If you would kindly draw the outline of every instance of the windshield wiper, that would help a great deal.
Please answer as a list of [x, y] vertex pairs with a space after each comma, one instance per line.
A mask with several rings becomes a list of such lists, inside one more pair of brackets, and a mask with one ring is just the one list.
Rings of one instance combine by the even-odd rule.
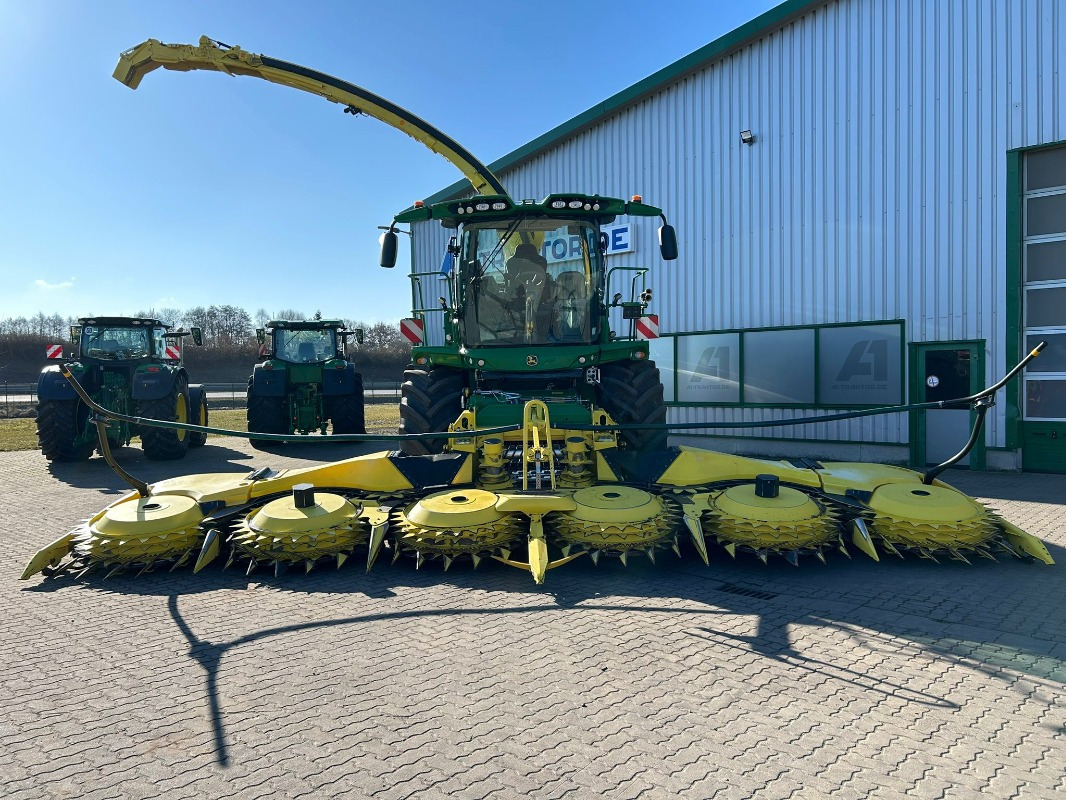
[[524, 221], [524, 217], [517, 217], [508, 225], [499, 241], [486, 259], [482, 266], [482, 274], [477, 277], [482, 277], [487, 266], [493, 262], [504, 246], [514, 234], [518, 226]]

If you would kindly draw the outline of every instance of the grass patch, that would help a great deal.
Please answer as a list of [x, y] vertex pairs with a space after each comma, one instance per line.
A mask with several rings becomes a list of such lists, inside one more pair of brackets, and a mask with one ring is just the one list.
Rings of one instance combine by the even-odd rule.
[[38, 440], [36, 434], [36, 418], [15, 418], [13, 419], [0, 419], [0, 452], [5, 452], [33, 450], [38, 448]]
[[[35, 418], [16, 418], [12, 419], [0, 419], [0, 452], [35, 450], [39, 448]], [[366, 406], [365, 416], [368, 432], [381, 433], [394, 433], [399, 425], [399, 407], [394, 404], [371, 404]], [[209, 413], [210, 426], [232, 430], [247, 431], [246, 414], [245, 409], [212, 409]], [[132, 446], [140, 447], [139, 437], [134, 437]], [[213, 434], [210, 438], [216, 438]]]

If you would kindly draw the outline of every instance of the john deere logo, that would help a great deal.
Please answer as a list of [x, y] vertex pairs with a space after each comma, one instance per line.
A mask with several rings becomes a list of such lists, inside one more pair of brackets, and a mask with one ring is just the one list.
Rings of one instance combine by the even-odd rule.
[[535, 355], [528, 355], [526, 359], [526, 364], [529, 366], [536, 366], [538, 363], [538, 357]]

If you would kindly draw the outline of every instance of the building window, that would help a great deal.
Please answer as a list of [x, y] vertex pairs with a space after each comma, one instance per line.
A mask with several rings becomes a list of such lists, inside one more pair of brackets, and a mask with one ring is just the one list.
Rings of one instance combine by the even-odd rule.
[[689, 406], [757, 406], [819, 408], [863, 407], [898, 405], [904, 401], [904, 328], [902, 320], [893, 321], [674, 334], [655, 341], [651, 354], [660, 367], [667, 402]]
[[1025, 342], [1029, 351], [1041, 340], [1049, 344], [1042, 356], [1032, 362], [1024, 374], [1024, 419], [1029, 420], [1066, 420], [1066, 147], [1031, 152], [1025, 156], [1024, 220], [1023, 235], [1023, 319]]

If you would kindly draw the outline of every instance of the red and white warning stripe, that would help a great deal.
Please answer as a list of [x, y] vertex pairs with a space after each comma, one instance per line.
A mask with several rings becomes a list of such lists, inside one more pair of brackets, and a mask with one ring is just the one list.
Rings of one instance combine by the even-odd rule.
[[63, 359], [63, 345], [59, 344], [57, 345], [50, 345], [46, 346], [46, 359]]
[[424, 340], [424, 322], [419, 319], [408, 318], [400, 320], [400, 332], [414, 345], [421, 344]]
[[639, 339], [646, 340], [654, 339], [659, 337], [659, 320], [658, 315], [647, 315], [637, 319], [635, 326], [636, 332]]
[[181, 355], [180, 346], [176, 343], [168, 343], [165, 348], [164, 353], [164, 359], [176, 360], [180, 359]]
[[258, 352], [259, 356], [262, 357], [266, 355], [266, 351], [267, 349], [265, 343], [259, 345]]

